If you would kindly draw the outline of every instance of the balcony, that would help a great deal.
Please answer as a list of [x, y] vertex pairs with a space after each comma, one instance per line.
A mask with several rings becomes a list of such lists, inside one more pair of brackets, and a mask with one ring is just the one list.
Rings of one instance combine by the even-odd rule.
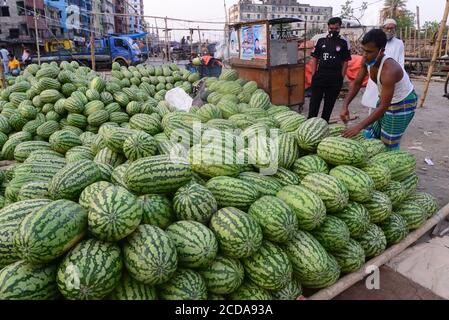
[[[44, 17], [41, 17], [41, 18], [37, 20], [37, 23], [38, 29], [47, 29], [47, 25], [46, 21]], [[34, 17], [32, 16], [26, 16], [26, 22], [29, 27], [34, 28]]]
[[[36, 9], [44, 10], [44, 1], [42, 0], [35, 0], [36, 5]], [[33, 0], [25, 0], [25, 6], [27, 6], [33, 8], [34, 8], [34, 5]]]

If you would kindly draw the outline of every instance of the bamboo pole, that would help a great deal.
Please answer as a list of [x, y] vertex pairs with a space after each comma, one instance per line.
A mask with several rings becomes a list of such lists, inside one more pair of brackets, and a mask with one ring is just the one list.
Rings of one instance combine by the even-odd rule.
[[413, 48], [414, 56], [416, 56], [417, 36], [417, 30], [415, 27], [414, 32]]
[[168, 63], [170, 60], [170, 45], [168, 35], [168, 33], [167, 18], [164, 19], [165, 25], [165, 42], [166, 50], [167, 56], [166, 54], [167, 60]]
[[442, 20], [440, 24], [439, 30], [437, 38], [435, 45], [432, 59], [429, 68], [428, 72], [425, 86], [424, 91], [421, 97], [419, 102], [418, 107], [419, 108], [423, 107], [428, 91], [433, 71], [436, 59], [437, 59], [439, 50], [441, 43], [443, 32], [445, 29], [449, 12], [449, 0], [446, 0], [446, 4], [445, 9]]
[[448, 49], [449, 45], [448, 41], [449, 37], [449, 27], [448, 29], [446, 38], [445, 53], [446, 57], [448, 54]]
[[418, 36], [418, 57], [421, 57], [421, 30], [420, 19], [420, 15], [419, 6], [417, 6], [416, 9], [417, 20]]
[[38, 62], [39, 66], [41, 63], [40, 51], [39, 40], [38, 28], [37, 17], [36, 6], [36, 2], [37, 1], [33, 0], [33, 6], [34, 14], [33, 19], [34, 17], [35, 34], [36, 46]]
[[428, 28], [425, 29], [424, 42], [424, 53], [426, 57], [427, 55], [427, 40], [428, 32]]
[[413, 47], [412, 40], [412, 27], [410, 26], [408, 30], [408, 44], [409, 50], [412, 50], [412, 45]]
[[193, 56], [193, 52], [194, 54], [193, 49], [193, 29], [190, 29], [190, 47], [191, 51], [190, 54], [190, 58], [194, 57]]
[[94, 26], [94, 14], [91, 13], [90, 26], [90, 50], [91, 56], [92, 70], [96, 71], [95, 60], [95, 45]]
[[198, 49], [200, 54], [201, 54], [202, 42], [201, 34], [199, 26], [197, 26], [198, 33], [199, 39], [199, 44]]
[[420, 228], [411, 233], [401, 242], [389, 248], [379, 256], [367, 262], [360, 270], [345, 276], [333, 285], [316, 293], [307, 299], [310, 300], [329, 300], [335, 297], [366, 277], [367, 275], [365, 271], [367, 268], [372, 266], [379, 267], [385, 264], [393, 258], [398, 255], [414, 243], [436, 225], [445, 219], [449, 214], [449, 203], [442, 208]]

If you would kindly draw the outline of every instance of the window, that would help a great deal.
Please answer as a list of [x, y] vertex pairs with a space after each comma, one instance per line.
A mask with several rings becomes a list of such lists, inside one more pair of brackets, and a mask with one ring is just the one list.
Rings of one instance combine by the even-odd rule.
[[257, 14], [257, 18], [260, 19], [260, 14]]
[[13, 28], [15, 29], [9, 29], [10, 38], [18, 38], [20, 33], [18, 28]]
[[117, 47], [122, 47], [127, 48], [126, 44], [125, 43], [122, 39], [114, 39], [114, 46]]
[[251, 15], [249, 14], [247, 14], [247, 18], [250, 19], [251, 17]]
[[28, 35], [28, 29], [26, 24], [20, 24], [20, 34], [24, 35]]
[[291, 11], [294, 12], [295, 10], [294, 6], [293, 8], [292, 6]]
[[20, 17], [21, 16], [25, 15], [25, 8], [24, 1], [18, 1], [17, 3], [16, 1], [17, 9], [17, 13]]
[[1, 9], [1, 14], [0, 16], [4, 17], [8, 17], [10, 16], [9, 7], [7, 6], [2, 6]]

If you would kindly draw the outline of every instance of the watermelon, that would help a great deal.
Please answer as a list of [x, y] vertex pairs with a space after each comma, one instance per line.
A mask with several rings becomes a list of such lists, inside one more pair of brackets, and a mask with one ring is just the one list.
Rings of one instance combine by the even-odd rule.
[[389, 168], [389, 167], [382, 163], [371, 163], [367, 165], [362, 167], [361, 169], [371, 177], [374, 183], [374, 186], [376, 190], [381, 190], [387, 187], [391, 180], [391, 172]]
[[313, 173], [304, 177], [301, 182], [301, 185], [305, 187], [319, 196], [324, 203], [326, 207], [328, 213], [333, 213], [338, 212], [344, 208], [348, 204], [349, 196], [348, 191], [343, 183], [336, 178], [332, 176], [322, 173]]
[[364, 250], [366, 258], [372, 258], [379, 255], [386, 249], [387, 243], [386, 237], [381, 228], [374, 224], [370, 224], [370, 225], [365, 233], [355, 239], [360, 243]]
[[340, 165], [330, 170], [329, 174], [334, 177], [338, 179], [345, 185], [349, 192], [349, 198], [353, 201], [361, 202], [361, 203], [369, 201], [371, 197], [371, 194], [374, 189], [374, 183], [370, 176], [360, 169], [347, 165]]
[[164, 156], [153, 156], [139, 159], [131, 164], [126, 171], [124, 179], [129, 190], [138, 194], [155, 193], [159, 194], [176, 191], [180, 187], [188, 182], [192, 179], [192, 170], [190, 164], [183, 159]]
[[65, 154], [67, 151], [76, 146], [80, 146], [82, 143], [79, 137], [79, 136], [72, 132], [67, 130], [61, 130], [53, 133], [49, 138], [49, 142], [53, 150], [62, 154]]
[[329, 131], [328, 127], [328, 123], [324, 119], [320, 118], [310, 118], [301, 124], [298, 128], [296, 132], [296, 138], [299, 146], [303, 149], [310, 152], [314, 152], [321, 141], [328, 136]]
[[175, 245], [178, 256], [178, 262], [180, 266], [191, 268], [204, 268], [211, 264], [213, 260], [214, 260], [218, 250], [218, 244], [213, 232], [201, 223], [194, 221], [178, 221], [169, 226], [165, 231]]
[[383, 163], [388, 166], [391, 172], [391, 178], [397, 181], [401, 181], [415, 172], [416, 166], [416, 159], [411, 153], [401, 150], [387, 152], [379, 153], [371, 159], [374, 163], [375, 162]]
[[242, 259], [243, 264], [247, 275], [250, 280], [261, 288], [272, 290], [280, 289], [286, 286], [291, 281], [292, 273], [292, 266], [286, 253], [278, 246], [268, 241], [264, 241], [258, 251], [249, 257]]
[[262, 231], [256, 220], [239, 209], [231, 207], [227, 207], [219, 210], [211, 217], [210, 228], [215, 234], [218, 241], [220, 250], [226, 255], [233, 258], [241, 258], [248, 257], [255, 253], [260, 247], [262, 243]]
[[120, 280], [122, 269], [122, 264], [120, 248], [117, 244], [104, 242], [94, 239], [89, 239], [81, 242], [66, 255], [58, 269], [56, 278], [58, 289], [66, 299], [75, 300], [83, 300], [102, 299], [112, 292]]
[[150, 157], [156, 155], [158, 150], [157, 148], [157, 144], [154, 138], [150, 135], [144, 132], [139, 131], [127, 137], [123, 143], [123, 151], [127, 159], [134, 161], [146, 157]]
[[294, 185], [298, 185], [300, 182], [300, 177], [295, 173], [284, 168], [278, 168], [276, 173], [273, 176], [277, 181], [281, 183], [282, 186]]
[[271, 293], [267, 290], [259, 287], [255, 284], [249, 281], [248, 281], [244, 283], [239, 287], [239, 288], [227, 297], [231, 300], [272, 300], [273, 297], [272, 297]]
[[411, 230], [417, 229], [424, 224], [427, 218], [427, 213], [424, 208], [419, 203], [407, 202], [403, 202], [395, 208], [395, 213], [400, 215], [406, 220], [408, 229]]
[[55, 282], [57, 267], [56, 265], [32, 265], [22, 260], [11, 264], [0, 270], [0, 300], [52, 300], [59, 297], [59, 293]]
[[340, 275], [340, 269], [335, 259], [329, 255], [317, 240], [309, 233], [305, 231], [298, 230], [295, 235], [294, 239], [288, 242], [282, 247], [287, 254], [293, 266], [293, 273], [302, 285], [311, 288], [323, 288], [331, 285], [337, 281]]
[[302, 179], [309, 174], [314, 173], [325, 173], [325, 174], [329, 173], [329, 168], [325, 161], [316, 155], [308, 155], [300, 158], [295, 161], [291, 170], [298, 175], [300, 179]]
[[290, 185], [292, 186], [286, 186], [277, 193], [277, 197], [284, 201], [293, 211], [297, 216], [299, 228], [303, 230], [312, 230], [316, 228], [324, 222], [326, 215], [326, 209], [322, 200], [314, 193], [308, 189], [302, 186]]
[[389, 197], [384, 193], [377, 191], [373, 191], [371, 199], [363, 204], [368, 211], [370, 216], [370, 222], [376, 224], [381, 222], [388, 218], [392, 212], [392, 204]]
[[210, 191], [205, 187], [195, 182], [190, 182], [190, 183], [178, 189], [175, 194], [173, 200], [173, 207], [177, 220], [192, 220], [204, 223], [208, 222], [217, 209], [217, 203], [211, 191]]
[[199, 272], [206, 284], [208, 292], [212, 292], [214, 294], [229, 294], [233, 292], [243, 283], [244, 277], [244, 268], [240, 261], [236, 259], [218, 255], [212, 263], [208, 267], [201, 270]]
[[415, 192], [419, 181], [419, 177], [414, 173], [412, 174], [401, 181], [401, 183], [405, 192], [405, 198], [407, 197], [414, 192]]
[[252, 94], [249, 104], [251, 108], [255, 108], [268, 109], [271, 104], [270, 97], [267, 93], [263, 91], [259, 91]]
[[20, 162], [22, 162], [26, 160], [30, 154], [32, 152], [36, 150], [46, 150], [50, 149], [50, 145], [48, 142], [42, 141], [26, 141], [19, 144], [18, 144], [14, 150], [14, 159]]
[[48, 191], [48, 182], [44, 181], [36, 181], [34, 182], [29, 182], [24, 184], [20, 189], [18, 193], [17, 198], [18, 201], [36, 199], [44, 199], [49, 198]]
[[159, 295], [161, 299], [166, 300], [207, 300], [207, 291], [205, 282], [198, 272], [187, 269], [178, 269], [173, 277], [159, 287]]
[[350, 237], [350, 231], [345, 222], [338, 218], [334, 216], [327, 216], [322, 225], [310, 232], [320, 243], [327, 251], [335, 251], [339, 250], [343, 248], [348, 244]]
[[242, 172], [238, 177], [239, 179], [247, 182], [253, 184], [261, 196], [270, 195], [275, 196], [278, 191], [282, 188], [282, 184], [274, 178], [267, 176], [254, 172]]
[[368, 210], [362, 205], [358, 203], [354, 202], [349, 202], [347, 206], [341, 211], [332, 215], [344, 221], [348, 228], [350, 232], [351, 237], [355, 237], [360, 236], [368, 229], [370, 222], [370, 216]]
[[317, 155], [324, 160], [329, 163], [333, 165], [347, 165], [360, 166], [366, 161], [367, 157], [366, 151], [360, 142], [349, 139], [342, 137], [327, 137], [322, 140], [319, 144], [317, 148]]
[[174, 274], [177, 268], [178, 260], [176, 250], [176, 246], [167, 234], [163, 230], [158, 227], [144, 224], [138, 227], [126, 240], [123, 247], [124, 261], [126, 268], [132, 277], [137, 280], [148, 285], [155, 285], [163, 283], [169, 280]]
[[189, 160], [192, 166], [192, 169], [197, 173], [206, 177], [229, 176], [237, 176], [240, 172], [240, 166], [236, 158], [235, 152], [232, 148], [224, 146], [221, 144], [211, 144], [206, 145], [198, 144], [192, 147], [189, 152]]
[[366, 139], [360, 142], [365, 149], [367, 154], [367, 158], [371, 158], [375, 156], [380, 153], [387, 151], [385, 146], [383, 142], [381, 140], [377, 139]]
[[215, 177], [209, 180], [206, 185], [206, 188], [210, 190], [217, 202], [219, 207], [225, 207], [230, 206], [245, 210], [256, 200], [260, 197], [259, 193], [255, 187], [251, 184], [245, 181], [239, 179], [223, 176]]
[[361, 244], [356, 241], [350, 238], [346, 246], [343, 247], [338, 250], [332, 252], [333, 257], [336, 259], [341, 269], [342, 273], [349, 273], [354, 272], [358, 270], [362, 267], [365, 262], [365, 253], [364, 249]]
[[132, 278], [129, 274], [125, 272], [122, 277], [120, 281], [114, 290], [109, 296], [109, 299], [114, 300], [157, 300], [157, 296], [155, 287], [144, 284], [139, 282]]
[[48, 263], [52, 261], [63, 254], [78, 243], [87, 232], [87, 212], [77, 203], [67, 200], [58, 200], [50, 203], [42, 207], [38, 210], [26, 216], [21, 222], [14, 235], [14, 246], [21, 258], [29, 263], [36, 264]]
[[294, 133], [289, 132], [279, 135], [278, 146], [278, 166], [288, 169], [293, 166], [296, 160], [299, 156], [299, 147], [296, 142]]
[[94, 196], [101, 191], [106, 188], [113, 185], [112, 183], [104, 181], [100, 181], [92, 184], [86, 187], [82, 192], [79, 198], [79, 204], [84, 208], [87, 210], [90, 208], [90, 203]]
[[274, 300], [297, 300], [298, 297], [301, 296], [302, 292], [302, 286], [300, 282], [294, 277], [293, 277], [292, 281], [291, 281], [284, 287], [280, 289], [276, 290], [272, 290], [271, 293]]
[[162, 195], [152, 194], [147, 194], [139, 197], [143, 211], [142, 223], [146, 224], [150, 224], [158, 227], [162, 229], [166, 229], [175, 219], [171, 201], [166, 197]]
[[292, 239], [294, 234], [298, 228], [298, 221], [296, 216], [290, 207], [285, 202], [278, 198], [273, 196], [263, 196], [252, 204], [247, 213], [256, 220], [261, 227], [265, 239], [279, 243], [284, 243]]
[[423, 208], [427, 215], [427, 218], [429, 218], [435, 214], [438, 210], [439, 206], [438, 205], [437, 199], [431, 195], [427, 193], [421, 192], [415, 192], [410, 195], [406, 198], [405, 202], [410, 203], [417, 203]]
[[405, 198], [406, 197], [406, 193], [403, 186], [400, 182], [396, 181], [390, 181], [390, 183], [381, 191], [384, 193], [390, 198], [393, 208], [394, 208], [400, 204]]
[[89, 232], [98, 239], [106, 241], [117, 241], [124, 238], [133, 232], [140, 223], [143, 215], [142, 207], [136, 196], [135, 196], [127, 190], [119, 186], [108, 186], [90, 197], [91, 199], [89, 203], [88, 220]]
[[387, 241], [387, 244], [390, 245], [396, 244], [400, 242], [406, 238], [409, 232], [408, 227], [407, 220], [399, 214], [393, 212], [389, 217], [379, 224], [380, 227], [384, 233]]

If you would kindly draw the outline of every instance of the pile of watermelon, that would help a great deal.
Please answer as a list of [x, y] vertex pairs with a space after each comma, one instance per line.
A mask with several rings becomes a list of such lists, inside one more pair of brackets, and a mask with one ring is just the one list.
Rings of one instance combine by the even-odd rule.
[[418, 228], [438, 210], [436, 199], [428, 193], [417, 192], [416, 159], [405, 151], [387, 152], [380, 141], [341, 137], [343, 125], [329, 125], [320, 118], [307, 119], [285, 106], [272, 105], [269, 96], [252, 81], [242, 81], [234, 70], [227, 70], [218, 78], [205, 78], [206, 88], [201, 94], [203, 105], [182, 113], [163, 99], [168, 90], [178, 86], [191, 95], [193, 86], [198, 85], [199, 77], [173, 65], [124, 67], [114, 64], [111, 77], [106, 80], [91, 70], [76, 63], [29, 65], [12, 85], [0, 92], [0, 136], [1, 158], [16, 162], [0, 175], [0, 299], [296, 299], [304, 288], [324, 288], [333, 284], [343, 275], [360, 269], [368, 259], [381, 254], [387, 247], [403, 240], [411, 230]]

